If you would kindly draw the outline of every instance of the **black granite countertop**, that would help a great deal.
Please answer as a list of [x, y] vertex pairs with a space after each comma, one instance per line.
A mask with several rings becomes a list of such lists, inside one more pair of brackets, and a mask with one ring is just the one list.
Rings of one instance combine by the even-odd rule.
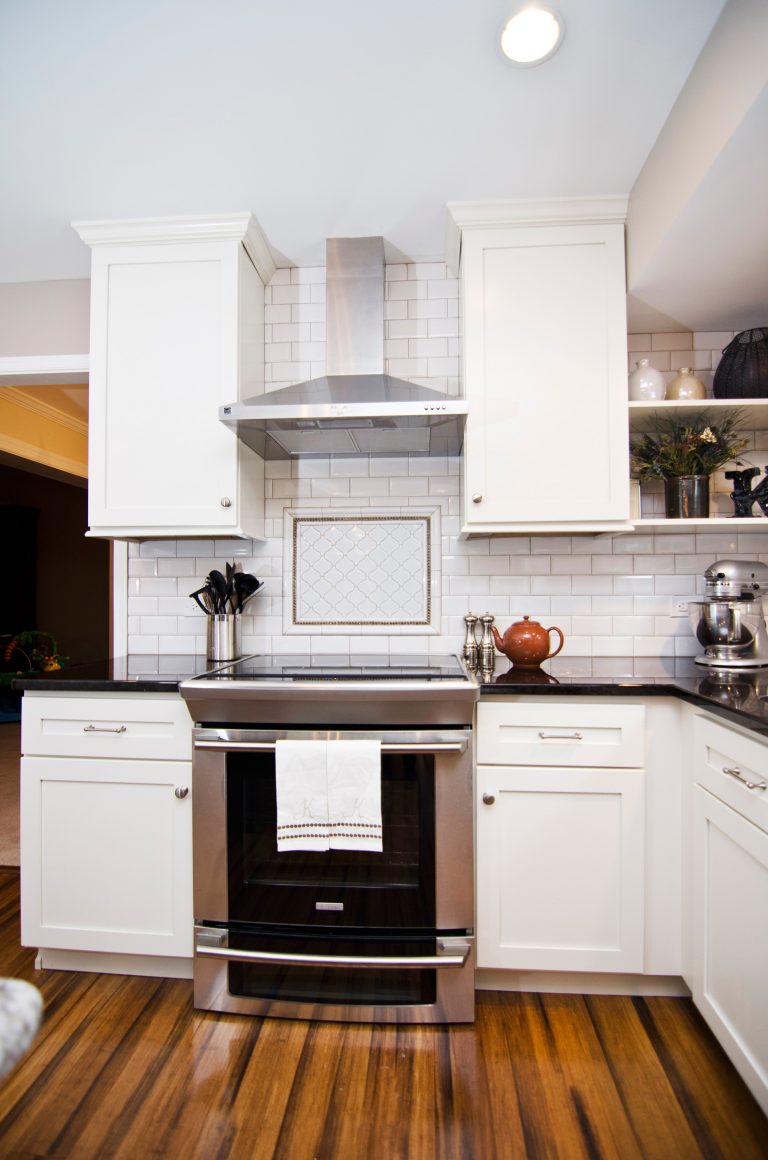
[[[757, 670], [719, 669], [698, 665], [690, 658], [625, 658], [615, 657], [553, 658], [534, 670], [514, 669], [505, 658], [498, 655], [493, 673], [477, 673], [481, 697], [518, 695], [621, 696], [676, 696], [709, 710], [768, 739], [768, 667]], [[11, 686], [20, 691], [105, 693], [130, 691], [138, 693], [177, 692], [180, 681], [207, 671], [213, 666], [204, 656], [163, 656], [137, 655], [68, 666], [58, 672], [16, 677]]]
[[213, 664], [203, 656], [171, 655], [160, 656], [146, 655], [135, 655], [68, 665], [59, 671], [17, 676], [10, 686], [16, 690], [32, 690], [42, 692], [167, 692], [176, 693], [181, 681], [210, 670]]
[[754, 670], [713, 668], [695, 663], [692, 658], [631, 658], [609, 657], [553, 658], [534, 670], [516, 669], [503, 656], [498, 656], [493, 673], [478, 672], [482, 698], [505, 695], [551, 695], [676, 696], [697, 705], [768, 738], [768, 667]]

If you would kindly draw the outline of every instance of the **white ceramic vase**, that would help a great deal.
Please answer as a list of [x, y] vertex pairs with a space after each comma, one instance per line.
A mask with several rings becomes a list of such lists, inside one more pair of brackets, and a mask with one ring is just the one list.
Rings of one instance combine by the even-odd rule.
[[648, 401], [663, 400], [665, 393], [665, 385], [662, 373], [651, 366], [649, 358], [640, 358], [635, 369], [629, 374], [629, 401]]
[[666, 387], [666, 399], [671, 400], [706, 399], [706, 389], [704, 385], [692, 372], [690, 368], [684, 367], [679, 369], [675, 378]]

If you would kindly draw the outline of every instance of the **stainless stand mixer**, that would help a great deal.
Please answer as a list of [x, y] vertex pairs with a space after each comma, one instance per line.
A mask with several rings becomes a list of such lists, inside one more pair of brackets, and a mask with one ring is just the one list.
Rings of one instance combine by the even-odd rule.
[[704, 649], [704, 654], [695, 658], [696, 663], [719, 668], [753, 669], [768, 665], [768, 627], [766, 623], [768, 608], [768, 566], [759, 562], [722, 560], [709, 565], [704, 574], [706, 583], [704, 600], [688, 602], [689, 621], [695, 636]]

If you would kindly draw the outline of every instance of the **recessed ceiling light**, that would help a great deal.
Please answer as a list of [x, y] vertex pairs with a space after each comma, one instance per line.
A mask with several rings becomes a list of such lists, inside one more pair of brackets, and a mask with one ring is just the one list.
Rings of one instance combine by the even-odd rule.
[[531, 65], [540, 63], [550, 57], [557, 49], [562, 41], [564, 33], [564, 24], [561, 18], [550, 9], [537, 5], [527, 5], [510, 18], [501, 32], [501, 48], [505, 55], [514, 63], [520, 65]]

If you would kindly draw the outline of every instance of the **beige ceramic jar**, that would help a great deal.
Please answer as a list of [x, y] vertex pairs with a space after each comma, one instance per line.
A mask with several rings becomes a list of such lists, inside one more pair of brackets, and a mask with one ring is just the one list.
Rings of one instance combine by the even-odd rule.
[[703, 383], [692, 373], [691, 368], [684, 367], [679, 369], [677, 375], [666, 387], [665, 398], [671, 400], [702, 399], [706, 398], [706, 389]]

